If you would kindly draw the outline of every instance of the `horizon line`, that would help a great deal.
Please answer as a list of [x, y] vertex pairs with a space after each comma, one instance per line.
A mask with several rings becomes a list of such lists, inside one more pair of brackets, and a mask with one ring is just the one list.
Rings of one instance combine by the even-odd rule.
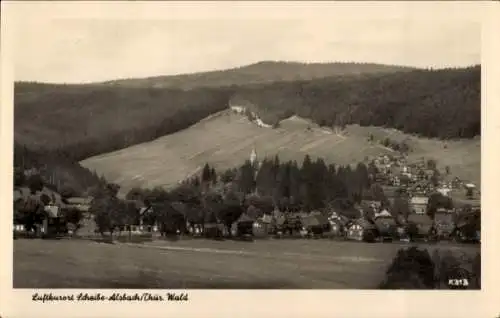
[[70, 82], [55, 82], [31, 80], [14, 80], [13, 84], [17, 83], [55, 85], [98, 85], [111, 84], [115, 82], [133, 80], [143, 80], [160, 78], [165, 77], [186, 76], [200, 74], [212, 73], [230, 71], [267, 63], [274, 64], [291, 64], [314, 65], [343, 64], [373, 65], [394, 67], [398, 67], [404, 69], [410, 69], [414, 71], [422, 70], [427, 71], [431, 71], [456, 69], [466, 69], [481, 66], [481, 62], [466, 65], [454, 66], [446, 66], [438, 67], [434, 66], [422, 67], [398, 64], [392, 64], [369, 62], [347, 61], [312, 62], [299, 61], [295, 60], [290, 61], [282, 60], [260, 60], [260, 61], [233, 67], [205, 70], [201, 70], [194, 72], [168, 74], [137, 77], [121, 77], [105, 80], [92, 81]]

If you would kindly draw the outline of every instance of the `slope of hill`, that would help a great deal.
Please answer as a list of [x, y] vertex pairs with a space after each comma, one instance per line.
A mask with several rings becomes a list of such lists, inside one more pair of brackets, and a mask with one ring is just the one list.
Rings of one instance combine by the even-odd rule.
[[258, 114], [265, 123], [272, 124], [293, 114], [308, 118], [323, 126], [342, 126], [346, 124], [358, 124], [364, 126], [376, 126], [394, 128], [428, 137], [451, 138], [470, 138], [480, 134], [481, 86], [481, 66], [459, 69], [448, 69], [432, 71], [426, 70], [419, 70], [372, 76], [348, 77], [331, 77], [309, 81], [298, 81], [291, 83], [279, 83], [239, 88], [230, 103], [244, 105]]
[[[56, 85], [29, 83], [15, 83], [15, 140], [31, 149], [54, 150], [75, 161], [145, 142], [186, 128], [234, 103], [244, 103], [253, 107], [253, 111], [266, 123], [271, 124], [295, 114], [325, 126], [352, 124], [383, 126], [426, 136], [447, 138], [472, 137], [480, 133], [480, 67], [452, 70], [398, 72], [394, 73], [337, 76], [306, 81], [279, 82], [246, 86], [233, 86], [229, 88], [199, 88], [188, 91], [179, 89], [104, 85]], [[263, 78], [271, 78], [261, 69], [266, 69], [266, 63], [255, 66], [254, 72]], [[297, 69], [296, 78], [309, 77]], [[226, 80], [234, 84], [239, 82], [228, 75]], [[359, 64], [360, 69], [368, 65]]]
[[66, 188], [70, 188], [78, 193], [82, 193], [91, 187], [101, 183], [99, 176], [78, 164], [78, 163], [58, 155], [51, 153], [39, 153], [32, 151], [17, 143], [14, 143], [14, 166], [21, 171], [34, 168], [38, 170], [43, 179], [51, 185], [59, 190]]
[[166, 89], [108, 87], [92, 85], [59, 85], [28, 83], [17, 83], [15, 87], [14, 132], [15, 140], [31, 149], [63, 153], [65, 157], [80, 160], [95, 155], [123, 148], [146, 141], [186, 128], [211, 114], [226, 108], [230, 94], [226, 90], [200, 89], [190, 92]]
[[80, 162], [83, 166], [96, 171], [111, 181], [120, 184], [124, 192], [135, 186], [146, 187], [162, 186], [169, 187], [177, 184], [181, 180], [198, 171], [207, 163], [221, 169], [239, 166], [248, 158], [253, 148], [257, 150], [258, 158], [270, 157], [278, 155], [285, 160], [296, 160], [301, 162], [305, 154], [310, 154], [312, 158], [321, 157], [330, 163], [345, 164], [357, 163], [368, 156], [394, 152], [378, 144], [368, 142], [368, 135], [376, 133], [378, 137], [388, 136], [406, 138], [415, 150], [410, 156], [412, 160], [423, 157], [437, 159], [441, 167], [448, 165], [456, 176], [475, 181], [479, 180], [480, 162], [480, 139], [446, 142], [446, 149], [442, 141], [413, 137], [400, 132], [381, 128], [350, 126], [341, 134], [325, 128], [320, 127], [309, 120], [295, 116], [282, 121], [279, 128], [263, 128], [249, 121], [247, 117], [227, 110], [216, 114], [186, 129], [150, 142], [137, 145], [118, 151], [89, 158]]
[[191, 89], [201, 87], [225, 87], [223, 86], [258, 84], [277, 82], [284, 82], [302, 80], [308, 80], [332, 76], [358, 75], [361, 74], [381, 74], [413, 70], [409, 67], [362, 63], [307, 63], [264, 61], [258, 63], [236, 68], [224, 70], [169, 76], [163, 76], [138, 79], [125, 79], [106, 82], [100, 84], [130, 87], [182, 88], [180, 89]]

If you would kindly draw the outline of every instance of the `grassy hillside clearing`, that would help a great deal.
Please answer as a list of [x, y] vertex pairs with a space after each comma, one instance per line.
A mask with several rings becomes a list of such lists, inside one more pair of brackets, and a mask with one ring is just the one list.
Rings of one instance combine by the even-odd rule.
[[480, 177], [480, 140], [447, 141], [445, 149], [445, 142], [409, 136], [397, 131], [371, 127], [348, 126], [344, 132], [338, 134], [334, 131], [318, 126], [308, 120], [295, 116], [282, 121], [280, 127], [275, 129], [258, 127], [244, 116], [226, 110], [218, 113], [186, 129], [170, 135], [159, 138], [151, 142], [139, 144], [122, 150], [89, 158], [80, 162], [83, 166], [104, 175], [108, 179], [121, 185], [124, 192], [135, 186], [146, 187], [162, 186], [171, 187], [200, 169], [207, 162], [220, 170], [241, 165], [255, 147], [259, 159], [277, 155], [284, 160], [296, 160], [301, 162], [305, 154], [310, 154], [312, 158], [323, 157], [327, 163], [353, 164], [363, 160], [368, 156], [393, 153], [393, 150], [383, 147], [379, 142], [368, 142], [369, 133], [382, 140], [387, 136], [395, 140], [405, 138], [415, 150], [410, 155], [410, 161], [422, 158], [438, 160], [439, 165], [443, 170], [446, 165], [450, 166], [452, 173], [462, 178], [478, 182]]

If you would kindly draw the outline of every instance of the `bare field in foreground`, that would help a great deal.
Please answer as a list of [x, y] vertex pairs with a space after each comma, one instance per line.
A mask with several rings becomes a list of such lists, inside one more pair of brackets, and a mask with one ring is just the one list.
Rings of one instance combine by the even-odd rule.
[[259, 159], [279, 155], [281, 160], [296, 160], [301, 163], [305, 154], [310, 154], [312, 158], [323, 157], [327, 163], [347, 164], [356, 163], [368, 156], [395, 153], [376, 142], [371, 144], [367, 138], [372, 133], [377, 140], [388, 137], [394, 140], [401, 140], [407, 138], [414, 150], [410, 156], [410, 160], [421, 158], [436, 159], [441, 169], [448, 165], [453, 175], [479, 183], [480, 179], [480, 139], [453, 141], [446, 142], [410, 136], [394, 130], [371, 127], [348, 126], [345, 134], [339, 135], [330, 130], [321, 128], [302, 118], [294, 117], [284, 120], [279, 129], [262, 128], [252, 123], [245, 117], [226, 111], [211, 116], [188, 128], [179, 132], [162, 137], [151, 142], [139, 144], [122, 150], [89, 158], [81, 162], [83, 166], [104, 175], [109, 181], [120, 184], [124, 192], [135, 186], [144, 187], [171, 186], [202, 168], [207, 162], [220, 170], [241, 165], [248, 158], [252, 148], [256, 148]]
[[[383, 278], [387, 267], [402, 244], [370, 244], [324, 240], [269, 240], [253, 242], [191, 240], [172, 242], [153, 242], [142, 245], [136, 244], [110, 244], [65, 240], [55, 241], [33, 240], [15, 240], [14, 245], [14, 288], [84, 288], [203, 289], [219, 288], [224, 289], [371, 289], [376, 288]], [[472, 252], [479, 252], [480, 246], [460, 246], [451, 248]]]

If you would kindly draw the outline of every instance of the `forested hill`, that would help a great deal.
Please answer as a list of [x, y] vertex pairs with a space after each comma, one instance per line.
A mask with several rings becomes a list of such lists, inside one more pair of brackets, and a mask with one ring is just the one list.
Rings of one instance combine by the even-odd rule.
[[15, 83], [15, 140], [30, 149], [49, 150], [75, 161], [148, 141], [186, 128], [212, 114], [228, 108], [231, 103], [244, 102], [253, 106], [264, 121], [276, 121], [293, 114], [312, 119], [323, 125], [341, 125], [351, 123], [391, 127], [431, 137], [471, 137], [480, 133], [480, 66], [470, 68], [431, 71], [419, 70], [385, 74], [337, 76], [306, 81], [295, 81], [228, 87], [198, 88], [190, 90], [148, 87], [131, 87], [107, 85], [60, 85], [28, 83]]
[[370, 63], [303, 63], [293, 62], [263, 61], [258, 63], [231, 69], [169, 76], [163, 76], [146, 78], [118, 80], [106, 82], [100, 84], [129, 87], [146, 87], [169, 88], [192, 89], [202, 87], [226, 87], [235, 85], [239, 86], [253, 84], [266, 84], [274, 82], [288, 82], [300, 80], [309, 80], [333, 76], [350, 76], [364, 74], [382, 74], [414, 70], [409, 67], [376, 64]]
[[151, 140], [186, 128], [212, 114], [227, 108], [231, 92], [223, 89], [208, 89], [202, 88], [192, 91], [167, 89], [110, 87], [94, 85], [61, 85], [26, 83], [15, 84], [14, 137], [17, 142], [39, 152], [50, 151], [76, 161]]
[[45, 185], [58, 190], [71, 188], [74, 193], [80, 194], [84, 193], [87, 189], [103, 181], [97, 174], [83, 167], [72, 160], [48, 151], [42, 153], [31, 151], [24, 146], [14, 142], [14, 165], [15, 169], [14, 180], [23, 174], [21, 172], [27, 169], [36, 169], [45, 181]]
[[481, 84], [481, 66], [476, 66], [462, 69], [419, 70], [374, 76], [350, 77], [332, 77], [310, 81], [299, 81], [291, 83], [278, 83], [242, 88], [233, 96], [231, 103], [250, 107], [266, 123], [273, 124], [294, 114], [310, 119], [323, 126], [342, 126], [348, 124], [359, 124], [363, 126], [381, 126], [393, 128], [427, 137], [450, 138], [470, 138], [480, 134]]

